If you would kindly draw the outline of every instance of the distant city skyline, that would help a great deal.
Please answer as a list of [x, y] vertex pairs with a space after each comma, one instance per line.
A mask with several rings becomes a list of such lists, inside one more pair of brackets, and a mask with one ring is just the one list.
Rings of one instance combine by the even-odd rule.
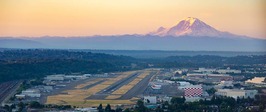
[[140, 34], [146, 34], [157, 29], [161, 26], [169, 27], [177, 24], [181, 20], [188, 17], [195, 17], [222, 31], [227, 31], [235, 34], [258, 38], [262, 38], [266, 39], [266, 35], [265, 31], [266, 27], [265, 15], [266, 1], [262, 0], [215, 0], [217, 1], [209, 0], [189, 0], [191, 1], [183, 0], [147, 0], [143, 1], [139, 0], [114, 0], [110, 1], [106, 0], [80, 0], [76, 1], [70, 0], [5, 0], [0, 2], [0, 37], [10, 36], [17, 37], [23, 36], [28, 37], [53, 36], [81, 36], [104, 35]]

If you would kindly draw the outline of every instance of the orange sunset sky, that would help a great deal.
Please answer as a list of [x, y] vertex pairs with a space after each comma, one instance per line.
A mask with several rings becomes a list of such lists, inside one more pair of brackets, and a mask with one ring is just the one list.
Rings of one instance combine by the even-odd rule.
[[19, 36], [36, 37], [49, 35], [50, 36], [80, 36], [103, 35], [130, 34], [144, 34], [156, 30], [159, 26], [170, 27], [176, 25], [181, 20], [187, 17], [196, 17], [217, 29], [223, 31], [228, 31], [235, 34], [244, 35], [259, 38], [266, 38], [265, 0], [0, 0], [0, 37], [11, 36]]

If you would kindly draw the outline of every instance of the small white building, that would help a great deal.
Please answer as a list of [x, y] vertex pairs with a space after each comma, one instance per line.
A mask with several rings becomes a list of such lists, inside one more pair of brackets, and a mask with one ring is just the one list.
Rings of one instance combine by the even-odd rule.
[[155, 96], [144, 96], [144, 103], [147, 104], [156, 104], [157, 102], [157, 97]]
[[78, 109], [74, 109], [82, 112], [98, 112], [97, 108], [76, 108]]
[[181, 70], [177, 70], [173, 73], [177, 74], [181, 74], [180, 75], [184, 72]]
[[207, 73], [212, 73], [216, 71], [216, 69], [204, 68], [199, 68], [198, 70], [194, 70], [194, 72]]
[[49, 75], [44, 78], [45, 79], [51, 81], [61, 81], [65, 80], [65, 75], [60, 74], [58, 75]]
[[85, 74], [82, 76], [87, 77], [91, 77], [93, 75], [89, 74]]
[[222, 74], [231, 73], [237, 73], [235, 74], [241, 73], [241, 70], [227, 69], [218, 69], [217, 72]]
[[219, 85], [223, 87], [233, 87], [233, 81], [221, 81]]
[[162, 81], [165, 83], [174, 84], [175, 82], [176, 81], [164, 80]]
[[163, 85], [157, 84], [153, 84], [152, 83], [151, 88], [154, 89], [160, 90], [162, 86]]
[[42, 87], [46, 90], [52, 91], [53, 90], [53, 86], [44, 86]]
[[188, 82], [184, 81], [178, 81], [176, 82], [180, 85], [178, 86], [183, 86], [192, 85]]
[[232, 97], [236, 99], [238, 98], [236, 97], [242, 98], [242, 97], [246, 98], [251, 97], [249, 98], [254, 98], [255, 96], [258, 92], [257, 90], [251, 90], [235, 89], [218, 89], [216, 93], [214, 94], [222, 96]]
[[20, 94], [15, 95], [15, 97], [19, 99], [23, 99], [27, 96]]
[[22, 91], [21, 95], [24, 95], [30, 97], [40, 97], [41, 95], [39, 90], [37, 89], [28, 89], [24, 91]]
[[67, 80], [79, 79], [83, 79], [88, 78], [83, 75], [66, 75], [63, 77]]

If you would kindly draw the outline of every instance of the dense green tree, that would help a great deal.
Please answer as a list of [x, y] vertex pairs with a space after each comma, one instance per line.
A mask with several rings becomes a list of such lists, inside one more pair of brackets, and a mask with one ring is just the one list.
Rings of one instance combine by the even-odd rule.
[[12, 110], [10, 106], [9, 105], [5, 105], [4, 108], [6, 111], [11, 111]]
[[180, 98], [182, 97], [174, 97], [171, 99], [171, 103], [174, 104], [183, 104], [185, 102], [185, 98], [184, 97]]
[[159, 106], [157, 106], [155, 110], [157, 112], [164, 112], [164, 110]]
[[102, 104], [99, 104], [99, 107], [98, 105], [97, 109], [99, 112], [103, 112], [103, 108]]
[[111, 112], [111, 108], [110, 104], [107, 104], [106, 108], [105, 106], [105, 112]]
[[122, 109], [119, 107], [118, 106], [115, 110], [115, 112], [122, 112], [124, 110]]
[[143, 101], [139, 100], [137, 102], [137, 107], [136, 105], [135, 111], [140, 112], [148, 112], [148, 110], [146, 106], [145, 108]]
[[212, 88], [205, 91], [210, 95], [213, 95], [216, 91], [216, 89]]
[[43, 108], [43, 104], [42, 106], [39, 102], [35, 101], [31, 101], [29, 104], [30, 107], [33, 108]]
[[230, 107], [231, 106], [226, 103], [227, 102], [222, 102], [220, 106], [220, 111], [223, 112], [233, 112], [232, 108]]
[[20, 112], [25, 108], [25, 104], [22, 102], [20, 102], [17, 104], [18, 108], [19, 112]]
[[125, 112], [130, 112], [130, 109], [128, 108], [123, 111]]
[[167, 110], [169, 109], [170, 103], [169, 105], [168, 101], [165, 101], [162, 105], [162, 109]]

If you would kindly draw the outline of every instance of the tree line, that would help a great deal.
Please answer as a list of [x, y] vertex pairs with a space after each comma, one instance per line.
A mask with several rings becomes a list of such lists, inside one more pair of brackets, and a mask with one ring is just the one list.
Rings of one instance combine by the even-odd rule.
[[[247, 66], [245, 65], [260, 64], [265, 64], [266, 56], [241, 56], [231, 57], [211, 56], [207, 55], [191, 56], [171, 56], [166, 58], [152, 59], [138, 59], [127, 56], [109, 55], [111, 54], [94, 53], [78, 51], [39, 49], [28, 49], [26, 50], [5, 50], [0, 52], [0, 82], [21, 79], [37, 78], [41, 78], [47, 75], [56, 74], [86, 73], [101, 73], [110, 72], [131, 70], [148, 68], [150, 64], [155, 65], [152, 67], [167, 68], [182, 68], [187, 67], [191, 68], [204, 67], [224, 67], [224, 65], [233, 65], [232, 67], [239, 69]], [[133, 67], [132, 68], [131, 64], [138, 65]], [[265, 75], [264, 73], [260, 75]]]

